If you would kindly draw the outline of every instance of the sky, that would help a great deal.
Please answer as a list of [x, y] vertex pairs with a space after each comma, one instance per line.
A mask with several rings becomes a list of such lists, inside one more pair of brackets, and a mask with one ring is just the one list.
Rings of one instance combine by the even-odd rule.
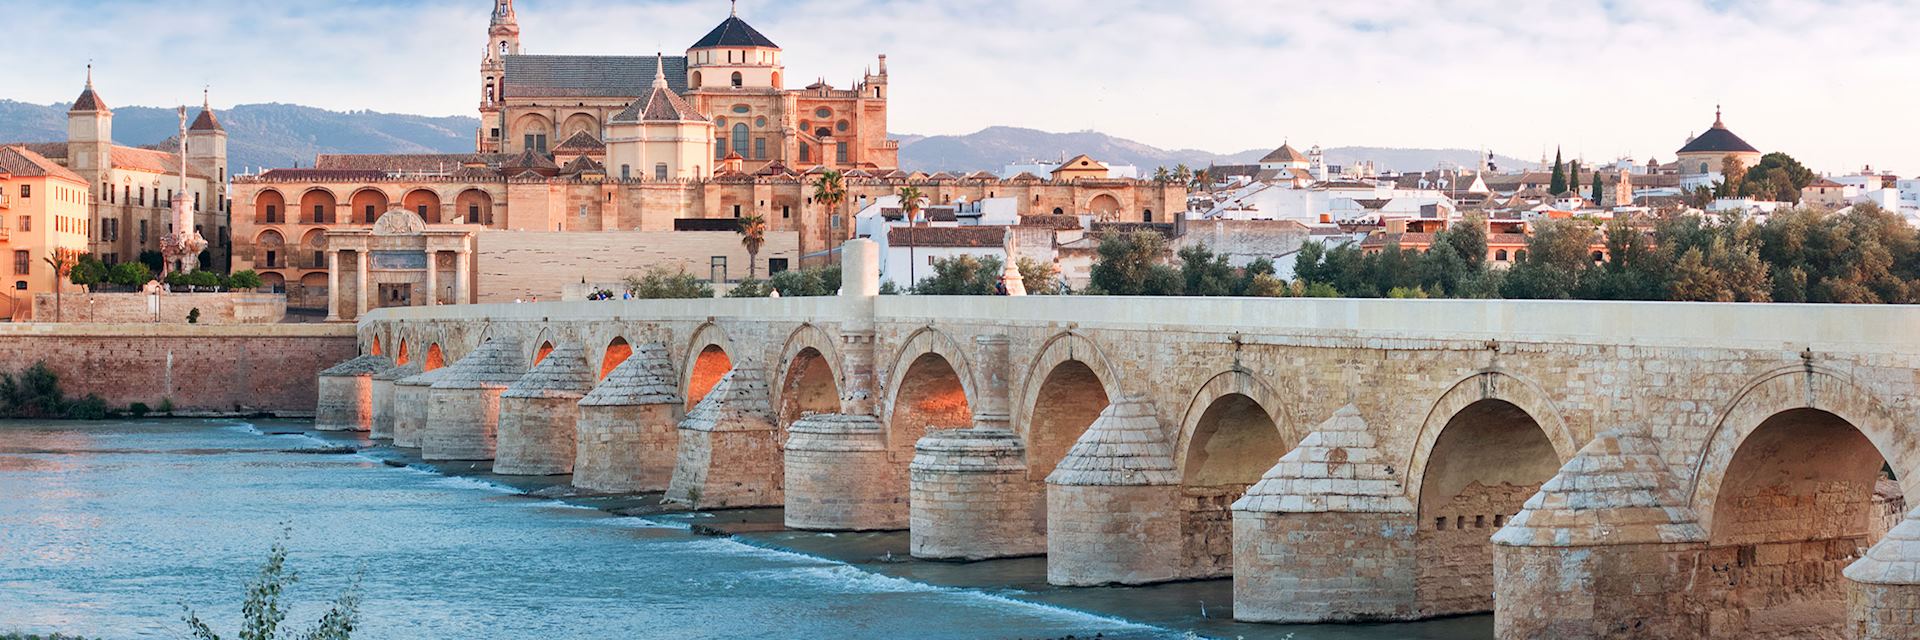
[[[891, 131], [914, 134], [965, 134], [995, 124], [1061, 131], [1095, 130], [1162, 147], [1228, 152], [1293, 145], [1486, 148], [1530, 160], [1563, 147], [1568, 158], [1670, 160], [1686, 139], [1711, 125], [1716, 104], [1734, 131], [1763, 151], [1787, 151], [1821, 172], [1851, 173], [1870, 163], [1876, 170], [1920, 174], [1919, 49], [1920, 0], [1364, 0], [1356, 3], [1259, 0], [741, 0], [740, 15], [784, 48], [790, 85], [803, 86], [817, 77], [844, 88], [885, 52], [892, 77]], [[201, 85], [212, 85], [214, 106], [278, 101], [330, 109], [472, 116], [480, 93], [478, 67], [492, 0], [0, 0], [12, 54], [0, 98], [45, 104], [73, 100], [92, 59], [98, 88], [110, 104], [166, 105], [198, 101]], [[523, 47], [530, 54], [678, 54], [726, 17], [726, 0], [518, 0]]]

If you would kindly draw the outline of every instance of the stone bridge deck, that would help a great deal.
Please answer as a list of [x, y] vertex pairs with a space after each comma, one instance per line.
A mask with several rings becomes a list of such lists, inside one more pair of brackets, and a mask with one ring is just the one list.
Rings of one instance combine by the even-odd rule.
[[[1878, 638], [1916, 637], [1920, 519], [1897, 528], [1920, 466], [1913, 420], [1920, 365], [1920, 307], [1494, 301], [1037, 297], [961, 298], [852, 295], [832, 298], [564, 303], [376, 310], [358, 324], [363, 357], [321, 375], [321, 426], [373, 430], [432, 459], [494, 459], [496, 469], [575, 474], [575, 484], [601, 491], [659, 491], [698, 508], [784, 505], [789, 527], [830, 530], [910, 529], [916, 556], [961, 559], [1046, 554], [1053, 583], [1087, 585], [1233, 576], [1239, 619], [1276, 621], [1408, 619], [1494, 610], [1502, 638], [1759, 636], [1799, 633]], [[845, 291], [873, 291], [851, 274]]]

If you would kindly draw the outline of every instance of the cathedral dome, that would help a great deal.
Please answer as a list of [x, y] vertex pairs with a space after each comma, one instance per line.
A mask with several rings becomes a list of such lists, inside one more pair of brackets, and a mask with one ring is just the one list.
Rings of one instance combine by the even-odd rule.
[[691, 49], [717, 48], [721, 47], [780, 48], [776, 44], [735, 15], [732, 15], [693, 45]]
[[1729, 130], [1724, 124], [1718, 112], [1716, 112], [1716, 121], [1709, 130], [1689, 142], [1677, 152], [1681, 154], [1706, 153], [1730, 154], [1735, 153], [1761, 153], [1757, 149]]

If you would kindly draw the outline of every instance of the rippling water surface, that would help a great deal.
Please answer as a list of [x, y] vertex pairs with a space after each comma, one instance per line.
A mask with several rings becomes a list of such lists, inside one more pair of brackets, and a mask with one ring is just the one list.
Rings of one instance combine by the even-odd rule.
[[363, 576], [365, 638], [1028, 638], [1102, 634], [1108, 638], [1168, 637], [1164, 630], [962, 590], [928, 586], [803, 556], [765, 550], [590, 510], [512, 496], [482, 483], [386, 466], [358, 456], [291, 454], [281, 450], [317, 444], [304, 436], [263, 436], [242, 423], [0, 424], [0, 631], [59, 632], [103, 638], [181, 637], [180, 604], [185, 603], [231, 632], [245, 588], [277, 537], [289, 530], [290, 565], [302, 575], [290, 596], [300, 603], [288, 619], [303, 629], [357, 575]]

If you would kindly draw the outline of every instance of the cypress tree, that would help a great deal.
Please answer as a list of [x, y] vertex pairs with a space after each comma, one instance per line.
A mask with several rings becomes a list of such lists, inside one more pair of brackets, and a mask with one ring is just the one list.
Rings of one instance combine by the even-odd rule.
[[1566, 174], [1560, 151], [1556, 150], [1555, 158], [1552, 169], [1552, 173], [1549, 191], [1556, 196], [1565, 192], [1567, 188]]
[[1592, 200], [1598, 206], [1602, 204], [1603, 194], [1603, 182], [1597, 172], [1592, 185]]
[[1577, 195], [1581, 187], [1581, 163], [1577, 160], [1570, 163], [1569, 179], [1567, 193]]

